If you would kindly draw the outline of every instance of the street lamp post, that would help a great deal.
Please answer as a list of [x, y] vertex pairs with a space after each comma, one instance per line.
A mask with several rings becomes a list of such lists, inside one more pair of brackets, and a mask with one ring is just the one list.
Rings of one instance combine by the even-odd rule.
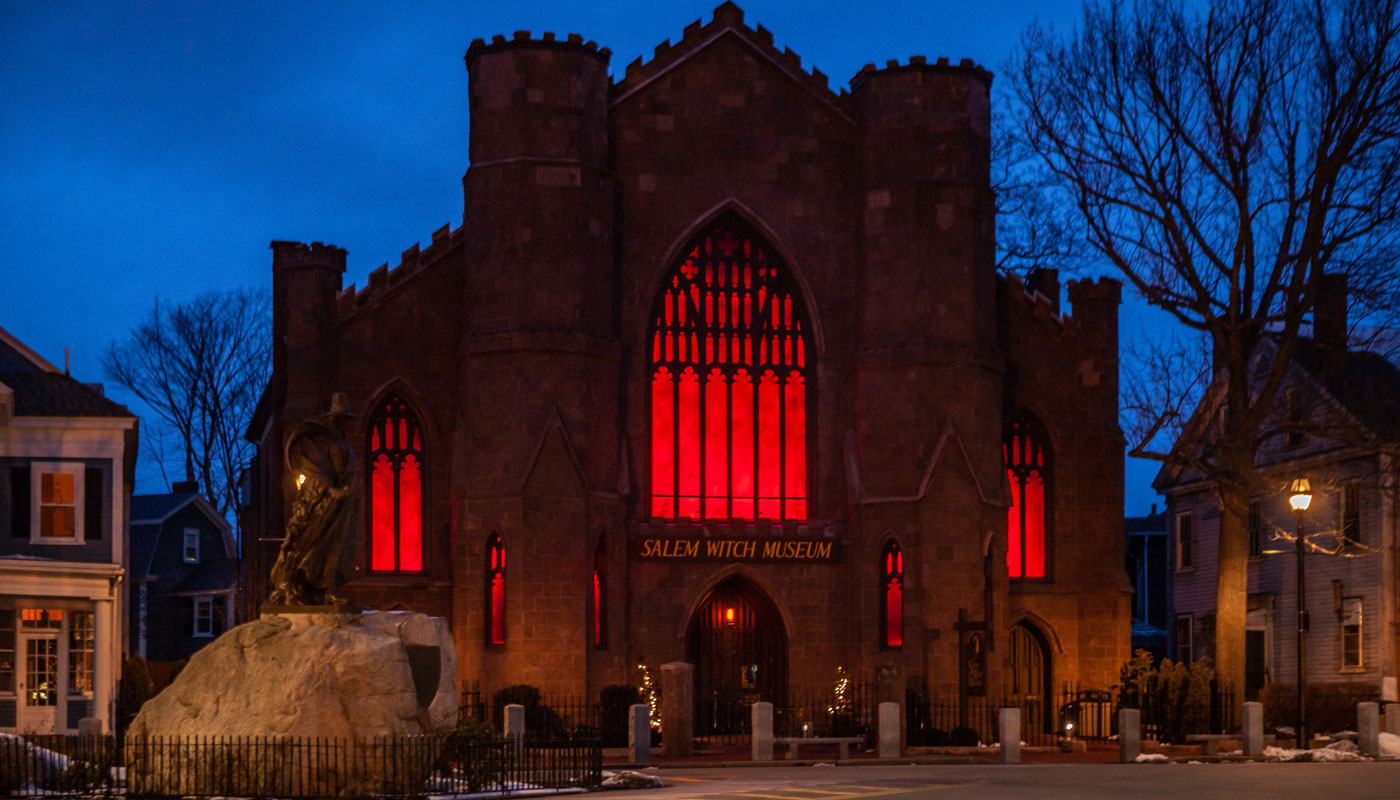
[[1299, 478], [1293, 482], [1290, 493], [1290, 503], [1296, 514], [1297, 614], [1297, 726], [1298, 748], [1308, 749], [1307, 718], [1306, 712], [1307, 694], [1306, 657], [1306, 638], [1309, 626], [1305, 597], [1305, 574], [1304, 515], [1310, 504], [1311, 496], [1309, 481], [1305, 478]]

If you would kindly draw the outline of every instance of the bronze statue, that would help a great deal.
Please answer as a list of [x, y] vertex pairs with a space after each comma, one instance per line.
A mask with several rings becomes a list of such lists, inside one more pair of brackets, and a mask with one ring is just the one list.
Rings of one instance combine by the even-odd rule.
[[269, 605], [298, 606], [340, 605], [344, 602], [333, 593], [352, 576], [356, 545], [354, 527], [358, 512], [360, 493], [356, 456], [351, 441], [346, 394], [337, 392], [325, 417], [297, 422], [286, 438], [285, 459], [289, 474], [297, 477], [298, 491], [286, 524], [286, 536], [271, 574], [273, 588]]

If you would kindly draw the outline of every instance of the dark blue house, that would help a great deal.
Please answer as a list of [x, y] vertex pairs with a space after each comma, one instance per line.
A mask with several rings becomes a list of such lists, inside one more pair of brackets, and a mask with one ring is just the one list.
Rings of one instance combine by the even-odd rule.
[[1126, 548], [1126, 569], [1134, 589], [1132, 612], [1132, 650], [1147, 649], [1158, 659], [1165, 657], [1167, 649], [1167, 626], [1171, 616], [1171, 593], [1165, 510], [1160, 512], [1154, 503], [1148, 516], [1125, 518]]
[[233, 625], [234, 594], [237, 583], [237, 553], [230, 524], [197, 492], [194, 483], [175, 483], [173, 493], [132, 496], [129, 635], [133, 650], [152, 662], [172, 662], [186, 659], [209, 641]]

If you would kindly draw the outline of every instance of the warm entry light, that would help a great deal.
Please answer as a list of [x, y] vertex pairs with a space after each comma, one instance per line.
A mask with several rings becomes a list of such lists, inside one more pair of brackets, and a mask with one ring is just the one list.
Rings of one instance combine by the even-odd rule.
[[299, 491], [301, 489], [306, 480], [306, 474], [298, 474], [296, 481], [296, 485]]
[[725, 621], [727, 625], [735, 625], [735, 610], [732, 606], [725, 609]]
[[1293, 482], [1290, 493], [1290, 504], [1295, 511], [1305, 511], [1309, 508], [1311, 499], [1311, 491], [1308, 479], [1304, 478], [1299, 478]]

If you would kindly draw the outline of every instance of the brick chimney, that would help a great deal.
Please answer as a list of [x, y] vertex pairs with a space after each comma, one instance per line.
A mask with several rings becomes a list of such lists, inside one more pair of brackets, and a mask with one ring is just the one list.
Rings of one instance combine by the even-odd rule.
[[1324, 274], [1320, 277], [1314, 308], [1313, 338], [1328, 368], [1340, 375], [1345, 372], [1348, 345], [1347, 332], [1348, 328], [1347, 311], [1347, 279], [1345, 274]]

